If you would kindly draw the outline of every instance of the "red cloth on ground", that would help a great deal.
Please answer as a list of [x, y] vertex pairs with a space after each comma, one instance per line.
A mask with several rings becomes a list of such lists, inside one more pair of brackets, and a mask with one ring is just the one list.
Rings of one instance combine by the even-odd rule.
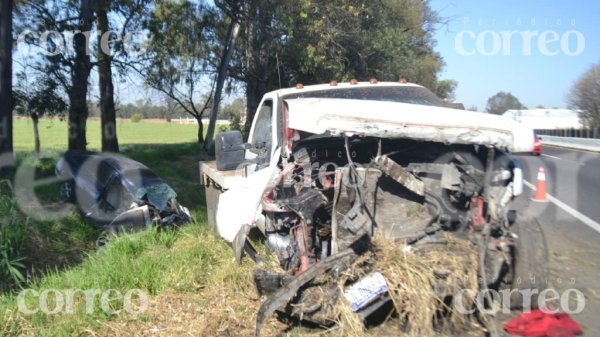
[[524, 313], [505, 324], [504, 330], [510, 334], [528, 337], [573, 337], [582, 334], [582, 330], [578, 323], [573, 320], [568, 314], [562, 313], [546, 313], [539, 309], [528, 313]]

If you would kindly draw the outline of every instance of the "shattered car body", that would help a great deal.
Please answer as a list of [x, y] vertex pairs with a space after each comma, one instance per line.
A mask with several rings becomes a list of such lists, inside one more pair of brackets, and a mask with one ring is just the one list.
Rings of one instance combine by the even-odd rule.
[[[258, 292], [268, 297], [261, 307], [257, 323], [257, 334], [267, 316], [278, 310], [300, 318], [324, 324], [322, 319], [316, 318], [325, 307], [318, 301], [310, 301], [306, 288], [317, 276], [327, 273], [339, 273], [366, 251], [375, 237], [382, 237], [411, 246], [416, 246], [448, 233], [477, 247], [481, 261], [478, 272], [482, 280], [481, 288], [509, 282], [514, 275], [516, 236], [511, 228], [515, 220], [515, 212], [510, 210], [511, 200], [522, 193], [522, 166], [509, 152], [531, 152], [533, 132], [518, 123], [486, 114], [448, 109], [425, 88], [411, 84], [379, 83], [331, 87], [324, 85], [282, 90], [266, 95], [253, 122], [248, 145], [235, 171], [219, 171], [213, 163], [201, 163], [202, 182], [206, 185], [209, 219], [224, 239], [231, 242], [239, 259], [244, 250], [252, 256], [256, 255], [246, 239], [249, 229], [255, 227], [264, 235], [267, 247], [276, 254], [285, 273], [256, 272], [255, 276]], [[369, 298], [357, 298], [351, 303], [365, 318], [390, 300], [382, 295], [380, 277], [373, 274]], [[217, 168], [221, 152], [240, 148], [240, 144], [228, 144], [225, 134], [222, 141], [217, 140]], [[337, 288], [333, 287], [331, 296], [335, 296]]]
[[125, 157], [114, 154], [101, 154], [92, 152], [71, 150], [66, 152], [56, 165], [56, 176], [63, 181], [61, 185], [61, 194], [64, 199], [76, 203], [83, 215], [97, 223], [106, 230], [113, 232], [146, 228], [150, 224], [155, 223], [160, 226], [179, 225], [190, 221], [191, 217], [187, 208], [180, 205], [177, 201], [177, 193], [163, 180], [147, 167], [140, 163]]

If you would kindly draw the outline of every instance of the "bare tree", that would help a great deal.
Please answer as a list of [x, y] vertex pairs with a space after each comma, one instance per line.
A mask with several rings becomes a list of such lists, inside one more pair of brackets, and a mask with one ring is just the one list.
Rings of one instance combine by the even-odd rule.
[[568, 101], [571, 108], [580, 110], [580, 116], [588, 127], [596, 129], [600, 128], [600, 62], [591, 67], [574, 84], [568, 96]]

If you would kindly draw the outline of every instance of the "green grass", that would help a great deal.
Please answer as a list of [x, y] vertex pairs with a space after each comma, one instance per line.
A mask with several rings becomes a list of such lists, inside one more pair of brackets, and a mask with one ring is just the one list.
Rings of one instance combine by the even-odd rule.
[[[195, 142], [197, 138], [198, 125], [182, 125], [174, 123], [153, 123], [142, 120], [140, 123], [132, 123], [128, 121], [117, 122], [117, 134], [120, 144], [165, 144], [186, 143]], [[63, 150], [67, 148], [67, 132], [67, 122], [56, 119], [42, 119], [39, 124], [41, 144], [42, 150], [52, 149], [55, 150]], [[34, 147], [33, 132], [33, 127], [30, 119], [15, 119], [13, 127], [14, 129], [14, 145], [15, 151], [24, 151], [28, 152], [32, 151]], [[88, 120], [87, 127], [88, 150], [99, 150], [101, 146], [100, 122], [97, 120]]]
[[[169, 292], [192, 293], [209, 282], [216, 268], [231, 255], [230, 249], [210, 232], [206, 226], [199, 224], [193, 224], [179, 231], [166, 231], [160, 232], [153, 230], [117, 238], [110, 242], [109, 246], [91, 255], [81, 264], [65, 271], [49, 273], [44, 277], [32, 283], [27, 287], [41, 293], [48, 288], [64, 291], [68, 289], [91, 290], [98, 289], [102, 291], [113, 289], [124, 294], [133, 289], [140, 289], [150, 297], [168, 290]], [[48, 315], [41, 312], [27, 316], [18, 313], [16, 306], [17, 298], [13, 295], [0, 298], [0, 336], [16, 336], [22, 334], [28, 334], [38, 336], [79, 336], [85, 331], [99, 330], [105, 322], [120, 318], [102, 310], [99, 297], [95, 300], [92, 314], [86, 313], [85, 297], [81, 295], [75, 297], [74, 313], [70, 314]], [[39, 299], [29, 295], [25, 300], [28, 308], [35, 308]], [[123, 300], [113, 299], [110, 305], [115, 309], [123, 308]], [[50, 308], [54, 307], [55, 303], [51, 303]]]

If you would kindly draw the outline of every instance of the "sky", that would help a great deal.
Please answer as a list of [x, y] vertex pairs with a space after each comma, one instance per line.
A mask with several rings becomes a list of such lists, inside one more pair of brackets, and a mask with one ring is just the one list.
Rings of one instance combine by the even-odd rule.
[[475, 106], [481, 111], [485, 110], [487, 99], [500, 91], [509, 91], [530, 109], [538, 106], [563, 108], [568, 106], [567, 95], [574, 82], [591, 66], [600, 62], [600, 1], [590, 0], [432, 0], [430, 6], [449, 22], [439, 26], [435, 37], [437, 41], [436, 51], [440, 53], [446, 63], [441, 78], [457, 80], [456, 101], [464, 103], [466, 108]]

